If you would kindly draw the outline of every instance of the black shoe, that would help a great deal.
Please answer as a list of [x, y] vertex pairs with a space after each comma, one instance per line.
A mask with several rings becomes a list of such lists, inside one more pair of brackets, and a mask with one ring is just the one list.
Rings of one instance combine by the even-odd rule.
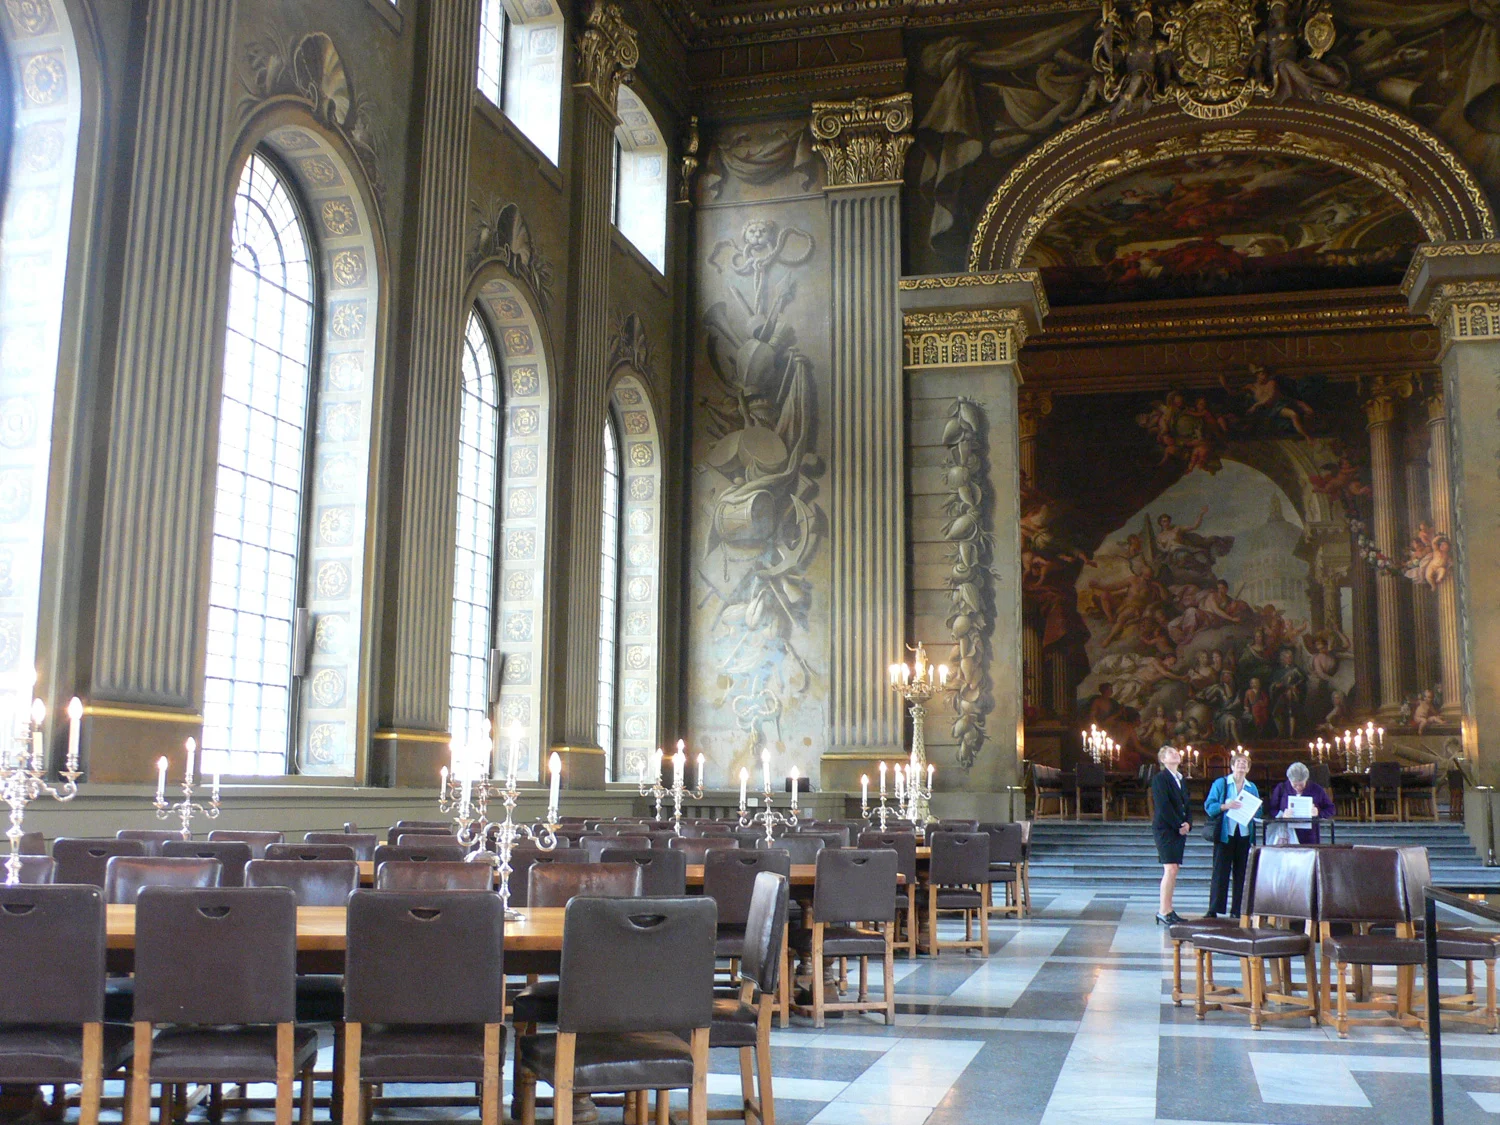
[[1183, 924], [1185, 920], [1174, 910], [1167, 915], [1167, 918], [1170, 924]]
[[1155, 917], [1158, 925], [1170, 926], [1174, 923], [1171, 916], [1158, 913]]

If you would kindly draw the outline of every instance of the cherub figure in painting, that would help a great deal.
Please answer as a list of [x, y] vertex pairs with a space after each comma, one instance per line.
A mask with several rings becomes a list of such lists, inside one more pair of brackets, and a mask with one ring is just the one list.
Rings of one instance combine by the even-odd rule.
[[1250, 381], [1236, 391], [1221, 374], [1220, 381], [1225, 390], [1243, 395], [1250, 401], [1245, 414], [1245, 422], [1252, 423], [1263, 422], [1276, 426], [1287, 425], [1305, 440], [1311, 443], [1314, 439], [1306, 424], [1316, 417], [1316, 413], [1313, 407], [1287, 389], [1283, 380], [1272, 375], [1262, 365], [1250, 364]]

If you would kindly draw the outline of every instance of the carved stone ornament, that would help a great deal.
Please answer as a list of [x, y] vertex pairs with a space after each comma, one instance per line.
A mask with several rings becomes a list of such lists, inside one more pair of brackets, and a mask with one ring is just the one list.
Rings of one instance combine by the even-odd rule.
[[498, 259], [512, 276], [530, 286], [545, 310], [551, 307], [553, 268], [547, 257], [534, 240], [528, 224], [516, 203], [492, 199], [486, 208], [470, 201], [470, 233], [467, 265], [471, 274], [487, 259]]
[[824, 160], [827, 170], [826, 183], [830, 186], [845, 186], [898, 181], [902, 179], [905, 156], [912, 142], [913, 100], [910, 93], [880, 99], [858, 98], [851, 102], [814, 102], [811, 123], [815, 149]]
[[1409, 373], [1375, 375], [1365, 386], [1365, 409], [1368, 426], [1390, 425], [1397, 416], [1400, 401], [1411, 397], [1416, 387], [1416, 377]]
[[1440, 354], [1454, 343], [1466, 343], [1500, 339], [1500, 281], [1479, 281], [1443, 283], [1435, 287], [1427, 312], [1440, 333]]
[[578, 71], [580, 82], [589, 86], [600, 99], [613, 110], [616, 105], [619, 87], [632, 81], [639, 54], [635, 30], [628, 25], [618, 4], [601, 0], [593, 0], [578, 45]]
[[691, 202], [695, 176], [699, 165], [700, 136], [698, 116], [693, 114], [690, 119], [681, 157], [679, 159], [679, 169], [677, 201], [683, 203]]
[[1017, 309], [978, 309], [906, 313], [902, 317], [907, 369], [987, 366], [1013, 363], [1025, 339], [1027, 328], [1024, 317]]

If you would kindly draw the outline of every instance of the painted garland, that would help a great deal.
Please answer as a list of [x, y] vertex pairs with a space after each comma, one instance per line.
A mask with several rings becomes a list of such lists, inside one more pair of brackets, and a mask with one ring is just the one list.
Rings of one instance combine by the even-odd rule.
[[993, 533], [987, 529], [985, 486], [987, 445], [984, 435], [984, 416], [977, 402], [960, 398], [951, 409], [942, 440], [949, 453], [945, 479], [950, 495], [943, 508], [948, 517], [943, 536], [951, 546], [951, 573], [947, 580], [951, 607], [946, 623], [956, 642], [958, 686], [954, 694], [955, 717], [951, 731], [958, 744], [958, 760], [966, 769], [976, 762], [986, 736], [986, 719], [994, 704], [990, 674], [991, 634], [994, 618], [991, 566], [993, 559]]

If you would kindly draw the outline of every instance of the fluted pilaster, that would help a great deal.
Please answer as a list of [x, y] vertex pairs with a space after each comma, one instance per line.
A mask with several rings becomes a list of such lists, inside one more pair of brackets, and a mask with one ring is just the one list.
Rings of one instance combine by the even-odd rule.
[[202, 645], [213, 495], [213, 459], [206, 447], [216, 382], [210, 375], [223, 348], [215, 328], [227, 251], [228, 121], [235, 0], [156, 0], [146, 13], [130, 198], [147, 204], [133, 207], [124, 245], [100, 552], [108, 564], [100, 572], [92, 678], [93, 697], [188, 713], [201, 705]]
[[448, 661], [451, 624], [457, 452], [462, 380], [464, 263], [471, 115], [479, 20], [479, 0], [436, 0], [425, 6], [425, 58], [416, 220], [413, 225], [409, 301], [405, 326], [408, 380], [396, 643], [392, 656], [393, 724], [399, 729], [446, 731], [448, 726]]
[[[1443, 712], [1456, 716], [1461, 712], [1463, 695], [1463, 639], [1460, 627], [1459, 594], [1460, 586], [1457, 574], [1449, 574], [1436, 591], [1439, 681], [1443, 687]], [[1449, 422], [1444, 395], [1436, 393], [1427, 400], [1429, 444], [1428, 457], [1430, 511], [1434, 530], [1454, 540], [1456, 527], [1450, 453]]]
[[[1440, 682], [1435, 593], [1424, 583], [1411, 583], [1412, 639], [1411, 649], [1413, 685], [1418, 692]], [[1405, 465], [1405, 489], [1408, 531], [1414, 536], [1420, 524], [1431, 521], [1431, 502], [1429, 496], [1428, 436], [1420, 428], [1407, 436]]]
[[[1379, 549], [1392, 558], [1403, 558], [1399, 533], [1399, 467], [1393, 426], [1399, 401], [1412, 393], [1412, 378], [1404, 376], [1376, 376], [1365, 404], [1371, 452], [1371, 484], [1373, 495], [1373, 537]], [[1379, 570], [1374, 576], [1379, 676], [1378, 704], [1382, 711], [1398, 710], [1402, 701], [1401, 658], [1403, 647], [1399, 577]]]

